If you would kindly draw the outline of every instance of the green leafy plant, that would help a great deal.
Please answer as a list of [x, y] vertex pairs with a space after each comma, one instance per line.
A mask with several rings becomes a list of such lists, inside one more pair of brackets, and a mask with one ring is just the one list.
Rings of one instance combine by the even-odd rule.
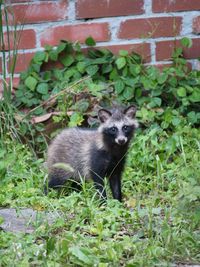
[[[92, 183], [83, 183], [81, 192], [70, 191], [69, 184], [65, 189], [65, 194], [58, 195], [54, 190], [47, 197], [43, 193], [43, 184], [46, 173], [43, 164], [43, 160], [37, 160], [27, 146], [12, 141], [8, 138], [3, 140], [5, 145], [0, 147], [0, 168], [5, 157], [6, 164], [0, 170], [1, 177], [0, 184], [0, 206], [17, 208], [20, 215], [20, 207], [32, 208], [38, 211], [38, 216], [33, 222], [35, 231], [29, 234], [0, 231], [0, 246], [1, 252], [0, 265], [7, 266], [13, 265], [13, 258], [16, 266], [35, 264], [36, 265], [58, 266], [66, 264], [84, 266], [91, 266], [95, 265], [104, 266], [122, 265], [137, 266], [168, 266], [181, 263], [188, 264], [198, 264], [200, 260], [199, 253], [199, 225], [200, 221], [199, 210], [199, 188], [200, 184], [199, 177], [199, 162], [200, 158], [199, 147], [200, 130], [187, 125], [169, 131], [160, 127], [147, 129], [137, 132], [131, 145], [122, 183], [123, 191], [123, 203], [119, 203], [109, 196], [106, 206], [100, 206]], [[45, 211], [56, 216], [52, 224], [48, 223], [45, 216], [40, 220], [40, 211]]]
[[[16, 93], [16, 97], [15, 102], [17, 107], [25, 107], [32, 108], [49, 99], [53, 95], [68, 87], [74, 82], [83, 78], [88, 75], [91, 79], [82, 84], [78, 89], [63, 95], [57, 101], [56, 105], [45, 108], [34, 109], [34, 114], [37, 115], [43, 114], [53, 110], [70, 110], [77, 111], [78, 107], [83, 107], [83, 98], [76, 97], [73, 103], [74, 92], [78, 95], [85, 93], [94, 97], [90, 106], [86, 100], [84, 103], [85, 111], [85, 115], [89, 115], [91, 108], [98, 102], [103, 105], [107, 105], [113, 101], [117, 100], [124, 103], [135, 102], [140, 110], [137, 114], [144, 125], [148, 126], [154, 123], [162, 123], [163, 128], [173, 127], [181, 124], [184, 120], [191, 124], [199, 124], [200, 120], [200, 115], [198, 107], [200, 99], [200, 75], [198, 71], [189, 71], [187, 67], [187, 62], [182, 57], [182, 49], [177, 49], [174, 53], [172, 66], [164, 69], [161, 74], [159, 70], [152, 66], [145, 68], [139, 55], [135, 54], [129, 54], [124, 50], [119, 51], [119, 55], [113, 55], [110, 51], [103, 49], [99, 50], [93, 48], [84, 53], [78, 43], [73, 44], [63, 40], [55, 49], [49, 45], [45, 47], [45, 51], [36, 53], [27, 71], [21, 74], [21, 83]], [[95, 43], [90, 36], [85, 42], [89, 45], [94, 45]], [[182, 40], [183, 45], [187, 46], [191, 43], [186, 38]], [[51, 64], [59, 64], [59, 68]]]

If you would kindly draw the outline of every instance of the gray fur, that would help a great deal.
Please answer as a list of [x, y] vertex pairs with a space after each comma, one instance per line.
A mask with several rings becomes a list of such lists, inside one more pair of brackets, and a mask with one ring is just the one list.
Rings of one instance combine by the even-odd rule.
[[[91, 130], [83, 130], [79, 128], [70, 128], [62, 131], [53, 141], [49, 147], [48, 152], [48, 156], [47, 165], [50, 175], [56, 175], [60, 172], [64, 172], [67, 177], [72, 176], [70, 177], [76, 180], [80, 180], [80, 176], [84, 178], [89, 179], [89, 175], [90, 171], [89, 168], [90, 150], [93, 143], [97, 144], [99, 148], [103, 146], [102, 140], [102, 136], [99, 132]], [[52, 166], [56, 163], [66, 163], [70, 165], [74, 169], [74, 173], [67, 173], [63, 169], [55, 168]]]
[[[49, 174], [49, 178], [50, 182], [53, 182], [53, 179], [59, 179], [58, 184], [62, 185], [66, 180], [70, 179], [80, 181], [80, 178], [90, 179], [91, 173], [92, 173], [91, 166], [91, 155], [94, 149], [98, 151], [102, 150], [109, 154], [113, 154], [109, 147], [105, 144], [103, 136], [103, 130], [107, 127], [111, 127], [114, 125], [119, 128], [120, 128], [119, 133], [122, 134], [121, 128], [123, 124], [132, 125], [136, 128], [138, 127], [138, 123], [133, 117], [135, 114], [135, 108], [132, 106], [127, 109], [116, 108], [110, 111], [102, 108], [99, 112], [99, 118], [101, 122], [99, 128], [94, 130], [77, 128], [71, 128], [63, 130], [53, 141], [50, 145], [48, 150], [47, 165]], [[68, 171], [63, 168], [54, 167], [56, 163], [61, 163], [68, 164], [72, 169]], [[55, 187], [55, 185], [51, 186], [49, 182], [49, 187]]]

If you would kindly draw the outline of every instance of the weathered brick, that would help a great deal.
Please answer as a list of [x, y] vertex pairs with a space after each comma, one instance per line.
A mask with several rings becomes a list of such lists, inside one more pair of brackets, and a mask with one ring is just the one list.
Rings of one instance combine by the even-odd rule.
[[13, 22], [13, 14], [15, 19], [15, 23], [19, 23], [23, 25], [26, 24], [32, 23], [36, 23], [50, 21], [58, 21], [67, 18], [67, 9], [68, 5], [67, 1], [59, 0], [60, 1], [51, 2], [41, 1], [38, 3], [34, 2], [30, 3], [26, 3], [18, 5], [13, 5], [9, 7], [9, 12], [10, 14], [9, 19], [12, 24]]
[[[15, 68], [15, 73], [19, 73], [26, 70], [28, 67], [30, 62], [34, 55], [34, 53], [25, 53], [21, 54], [19, 53], [18, 52], [17, 57]], [[10, 68], [13, 63], [13, 62], [12, 58], [8, 63], [8, 69], [10, 72]]]
[[[12, 81], [13, 87], [15, 90], [18, 86], [20, 81], [20, 78], [18, 77], [14, 77]], [[8, 81], [9, 81], [9, 80], [8, 79]]]
[[106, 41], [110, 40], [110, 34], [108, 26], [108, 23], [92, 23], [90, 24], [69, 25], [63, 26], [59, 26], [51, 28], [49, 28], [42, 33], [41, 36], [41, 45], [43, 46], [46, 44], [54, 45], [58, 44], [61, 39], [72, 41], [78, 41], [82, 43], [84, 43], [85, 39], [89, 36], [92, 36], [97, 42]]
[[[20, 80], [20, 78], [18, 77], [13, 77], [12, 82], [12, 88], [15, 89], [18, 87]], [[10, 79], [10, 78], [6, 78], [6, 81], [9, 85]]]
[[[11, 49], [12, 50], [17, 48], [18, 49], [28, 49], [35, 48], [36, 46], [36, 36], [35, 31], [31, 29], [26, 29], [28, 30], [14, 31], [10, 31], [9, 34], [5, 33], [4, 34], [5, 47], [4, 48], [5, 50]], [[3, 48], [2, 46], [1, 49], [3, 49]]]
[[93, 0], [78, 0], [76, 3], [76, 17], [79, 18], [92, 18], [107, 17], [118, 16], [131, 15], [140, 14], [144, 13], [143, 6], [145, 1], [141, 0], [110, 0], [103, 0], [99, 1]]
[[27, 2], [32, 2], [32, 0], [9, 0], [11, 4], [12, 3], [16, 3]]
[[[179, 40], [173, 40], [169, 41], [162, 41], [156, 42], [156, 60], [159, 61], [166, 60], [170, 60], [172, 56], [174, 49], [178, 47], [182, 47]], [[196, 39], [192, 39], [192, 46], [191, 48], [187, 48], [183, 47], [183, 54], [184, 58], [189, 59], [195, 59], [199, 57], [200, 57], [200, 38]]]
[[160, 17], [158, 18], [137, 19], [133, 19], [127, 20], [121, 23], [120, 28], [118, 35], [118, 37], [122, 39], [143, 38], [151, 38], [164, 37], [175, 36], [179, 34], [180, 34], [182, 23], [182, 17]]
[[200, 10], [200, 1], [198, 0], [152, 0], [152, 8], [153, 12], [170, 12], [185, 11]]
[[105, 48], [109, 50], [114, 54], [118, 54], [120, 50], [126, 50], [130, 53], [134, 52], [142, 56], [143, 62], [149, 62], [151, 61], [151, 57], [150, 44], [148, 43], [141, 43], [139, 44], [131, 44], [117, 45], [113, 45], [101, 46], [97, 48]]
[[198, 34], [200, 34], [200, 16], [198, 16], [194, 18], [193, 21], [193, 33]]

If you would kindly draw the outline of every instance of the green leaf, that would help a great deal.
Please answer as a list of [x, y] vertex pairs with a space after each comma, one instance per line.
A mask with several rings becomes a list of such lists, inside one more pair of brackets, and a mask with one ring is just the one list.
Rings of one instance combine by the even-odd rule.
[[137, 99], [141, 97], [142, 95], [142, 89], [140, 88], [136, 88], [135, 92], [135, 96]]
[[65, 50], [65, 49], [67, 45], [67, 43], [63, 42], [62, 42], [58, 45], [57, 50], [57, 52], [60, 53]]
[[98, 67], [97, 65], [90, 65], [92, 66], [88, 66], [86, 69], [86, 72], [91, 76], [92, 76], [97, 73], [99, 68]]
[[58, 59], [58, 52], [56, 50], [52, 50], [49, 54], [49, 56], [50, 60], [55, 61], [59, 60]]
[[180, 118], [176, 117], [175, 116], [172, 120], [172, 124], [175, 126], [178, 126], [179, 125], [181, 121]]
[[196, 123], [198, 120], [197, 114], [193, 111], [192, 111], [187, 114], [188, 120], [190, 123]]
[[162, 88], [159, 88], [151, 91], [151, 95], [152, 97], [159, 96], [162, 94]]
[[179, 97], [185, 97], [186, 95], [186, 89], [184, 87], [180, 87], [177, 89], [177, 93]]
[[47, 241], [46, 246], [47, 250], [47, 254], [51, 253], [52, 251], [53, 253], [54, 248], [55, 250], [56, 238], [54, 237], [50, 237]]
[[46, 100], [50, 98], [50, 94], [46, 93], [48, 94], [42, 95], [42, 100], [46, 101]]
[[58, 69], [54, 69], [53, 72], [53, 76], [58, 80], [62, 80], [63, 78], [63, 71]]
[[190, 48], [192, 45], [192, 40], [190, 38], [184, 37], [181, 39], [181, 44], [185, 47]]
[[89, 107], [89, 102], [83, 99], [83, 100], [78, 101], [75, 106], [78, 110], [78, 111], [82, 112], [80, 113], [86, 112]]
[[149, 104], [148, 103], [148, 107], [152, 108], [156, 107], [160, 107], [162, 102], [161, 98], [155, 97], [149, 99], [151, 99], [151, 100]]
[[76, 246], [77, 247], [73, 246], [75, 247], [71, 247], [70, 250], [70, 251], [72, 254], [73, 255], [77, 258], [78, 258], [79, 261], [83, 263], [91, 266], [91, 265], [93, 262], [89, 256], [86, 249], [84, 252], [84, 250]]
[[39, 64], [33, 64], [29, 67], [32, 67], [29, 69], [33, 69], [31, 71], [39, 73], [40, 71], [41, 65]]
[[69, 68], [68, 70], [64, 72], [64, 79], [68, 79], [67, 80], [72, 77], [75, 73], [76, 72], [78, 72], [73, 68]]
[[45, 73], [44, 71], [43, 78], [43, 79], [47, 81], [51, 79], [52, 78], [51, 74], [52, 75], [50, 71], [46, 71]]
[[145, 76], [142, 76], [141, 79], [141, 81], [145, 89], [149, 89], [151, 85], [150, 82], [149, 78]]
[[25, 84], [31, 91], [34, 91], [38, 82], [34, 77], [30, 76], [29, 75], [27, 79], [26, 77]]
[[196, 102], [200, 102], [200, 89], [196, 87], [195, 87], [193, 92], [189, 97], [189, 99], [190, 101], [195, 103]]
[[136, 83], [135, 79], [131, 78], [128, 78], [128, 76], [125, 80], [125, 84], [131, 87], [134, 87]]
[[122, 69], [126, 64], [126, 59], [123, 57], [121, 57], [116, 60], [116, 64], [118, 69]]
[[66, 67], [70, 66], [74, 61], [74, 59], [72, 55], [66, 55], [68, 54], [65, 55], [61, 57], [60, 58], [60, 62]]
[[128, 55], [128, 51], [126, 50], [120, 50], [119, 53], [120, 56], [124, 57]]
[[75, 112], [71, 115], [70, 120], [68, 124], [69, 127], [73, 127], [81, 124], [81, 123], [84, 119], [83, 120], [83, 116], [82, 114], [78, 112]]
[[82, 52], [78, 52], [77, 54], [76, 52], [75, 59], [78, 61], [83, 61], [85, 58], [84, 54]]
[[81, 47], [80, 43], [75, 42], [73, 45], [74, 52], [75, 51], [79, 53], [81, 52]]
[[164, 84], [166, 81], [168, 77], [169, 76], [165, 73], [163, 73], [159, 75], [158, 80], [159, 85], [160, 84]]
[[126, 86], [123, 92], [123, 97], [127, 100], [131, 100], [133, 98], [134, 94], [134, 88], [130, 87], [127, 86], [127, 88]]
[[33, 113], [36, 115], [39, 115], [44, 114], [44, 109], [41, 107], [37, 108]]
[[15, 96], [19, 98], [23, 96], [24, 95], [24, 91], [19, 89], [15, 92]]
[[141, 66], [140, 65], [130, 64], [129, 66], [129, 70], [132, 75], [134, 76], [138, 75], [141, 71]]
[[48, 92], [48, 84], [46, 83], [42, 83], [38, 84], [38, 85], [36, 89], [36, 91], [43, 95], [46, 95]]
[[33, 58], [33, 61], [37, 63], [42, 63], [40, 62], [45, 61], [46, 56], [46, 52], [43, 52], [39, 51], [37, 52], [36, 52]]
[[116, 81], [114, 86], [117, 93], [119, 94], [124, 90], [125, 86], [124, 82], [120, 79], [121, 80], [118, 80]]
[[80, 73], [84, 73], [85, 71], [85, 63], [81, 61], [77, 63], [77, 68]]
[[116, 81], [115, 80], [119, 79], [119, 75], [117, 69], [115, 68], [114, 67], [109, 76], [110, 80]]
[[89, 46], [95, 46], [96, 44], [95, 40], [90, 36], [85, 40], [85, 44]]
[[111, 72], [113, 68], [112, 65], [113, 64], [103, 64], [102, 67], [102, 72], [103, 74]]
[[180, 47], [177, 48], [176, 47], [172, 54], [172, 57], [175, 58], [181, 57], [183, 53], [183, 49]]
[[46, 45], [44, 46], [45, 50], [46, 51], [50, 51], [54, 48], [50, 45]]

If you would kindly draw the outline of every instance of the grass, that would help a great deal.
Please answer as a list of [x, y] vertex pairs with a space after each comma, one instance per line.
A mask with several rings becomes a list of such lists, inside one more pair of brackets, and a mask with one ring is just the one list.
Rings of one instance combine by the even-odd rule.
[[83, 184], [83, 190], [77, 193], [67, 188], [67, 192], [59, 195], [54, 191], [47, 196], [43, 195], [43, 185], [46, 174], [42, 159], [36, 159], [27, 147], [17, 142], [11, 141], [7, 136], [1, 145], [0, 160], [0, 174], [1, 178], [0, 197], [0, 207], [31, 207], [39, 211], [44, 210], [56, 212], [59, 216], [50, 227], [46, 222], [39, 219], [35, 221], [35, 230], [33, 234], [16, 234], [0, 231], [0, 266], [140, 266], [172, 266], [179, 263], [200, 263], [200, 211], [199, 207], [200, 177], [200, 146], [199, 142], [200, 130], [186, 126], [181, 128], [177, 128], [176, 132], [168, 133], [160, 128], [153, 128], [142, 132], [138, 132], [131, 147], [123, 179], [123, 190], [124, 198], [122, 204], [112, 199], [111, 194], [106, 206], [100, 206], [92, 183]]

